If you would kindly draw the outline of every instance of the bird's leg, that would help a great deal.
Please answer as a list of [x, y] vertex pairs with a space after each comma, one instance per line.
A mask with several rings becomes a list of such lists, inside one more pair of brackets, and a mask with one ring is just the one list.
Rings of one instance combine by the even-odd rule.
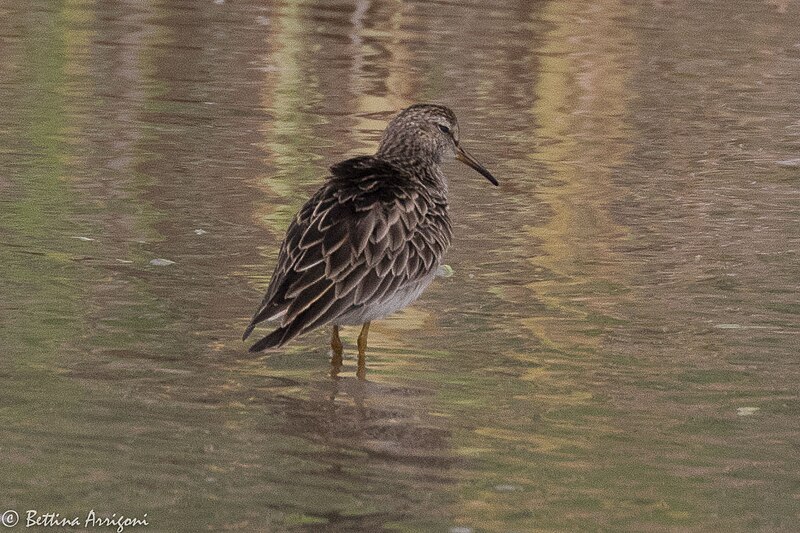
[[370, 322], [363, 323], [362, 329], [357, 341], [358, 353], [358, 364], [356, 376], [360, 379], [364, 379], [366, 374], [365, 355], [367, 344], [367, 339]]
[[343, 346], [339, 336], [339, 330], [338, 325], [334, 325], [332, 330], [331, 343], [332, 352], [331, 365], [331, 374], [334, 378], [341, 369], [342, 363]]
[[364, 357], [367, 345], [367, 338], [370, 325], [370, 322], [365, 322], [363, 326], [357, 341], [358, 352], [360, 357]]

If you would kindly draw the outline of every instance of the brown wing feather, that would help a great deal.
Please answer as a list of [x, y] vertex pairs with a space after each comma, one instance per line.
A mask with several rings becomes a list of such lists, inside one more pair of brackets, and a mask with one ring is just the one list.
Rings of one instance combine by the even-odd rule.
[[266, 293], [243, 335], [243, 341], [247, 338], [259, 322], [271, 319], [287, 309], [289, 302], [285, 297], [288, 290], [301, 275], [319, 262], [312, 254], [308, 256], [307, 251], [311, 246], [322, 241], [319, 232], [312, 233], [308, 231], [312, 226], [314, 208], [326, 202], [324, 186], [316, 192], [300, 209], [290, 224], [285, 238], [281, 245], [276, 266]]
[[[438, 265], [437, 260], [449, 244], [450, 228], [444, 201], [436, 201], [412, 182], [384, 163], [357, 158], [356, 163], [362, 167], [348, 169], [351, 174], [335, 174], [300, 210], [288, 229], [267, 294], [244, 334], [246, 339], [257, 323], [283, 314], [279, 328], [252, 346], [250, 351], [279, 346], [296, 336], [335, 319], [345, 313], [368, 303], [378, 295], [383, 297], [405, 284], [421, 279]], [[440, 236], [425, 238], [429, 224], [435, 224]], [[430, 212], [442, 216], [437, 219], [425, 215]]]

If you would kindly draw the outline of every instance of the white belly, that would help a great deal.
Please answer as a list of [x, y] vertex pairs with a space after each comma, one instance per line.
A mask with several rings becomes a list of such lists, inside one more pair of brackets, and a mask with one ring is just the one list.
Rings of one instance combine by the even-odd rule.
[[355, 325], [383, 318], [413, 303], [434, 279], [436, 270], [434, 271], [416, 283], [407, 285], [392, 293], [388, 294], [384, 297], [348, 311], [332, 321], [336, 325]]

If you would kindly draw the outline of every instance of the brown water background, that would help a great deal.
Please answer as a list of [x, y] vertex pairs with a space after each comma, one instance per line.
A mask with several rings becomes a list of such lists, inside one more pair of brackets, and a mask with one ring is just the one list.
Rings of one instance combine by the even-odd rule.
[[[800, 507], [800, 6], [796, 1], [305, 1], [33, 1], [0, 3], [0, 453], [0, 508], [77, 515], [147, 515], [150, 525], [126, 531], [577, 531], [798, 531]], [[496, 189], [465, 166], [448, 165], [455, 239], [447, 260], [455, 275], [437, 281], [412, 308], [373, 325], [366, 382], [355, 379], [354, 328], [344, 331], [347, 358], [340, 379], [330, 379], [326, 330], [309, 334], [276, 353], [251, 356], [239, 338], [268, 281], [281, 238], [292, 215], [320, 183], [330, 163], [373, 150], [389, 116], [419, 100], [446, 103], [459, 115], [463, 142], [502, 182]]]

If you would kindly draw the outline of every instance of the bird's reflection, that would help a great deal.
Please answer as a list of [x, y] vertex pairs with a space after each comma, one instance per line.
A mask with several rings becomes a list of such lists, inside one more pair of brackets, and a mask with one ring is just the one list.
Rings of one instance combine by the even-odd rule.
[[383, 461], [389, 460], [402, 462], [406, 469], [420, 468], [419, 475], [436, 476], [435, 468], [440, 468], [443, 479], [453, 460], [449, 451], [450, 431], [443, 424], [443, 419], [429, 415], [429, 402], [434, 392], [420, 388], [387, 384], [366, 380], [359, 376], [341, 376], [341, 363], [330, 368], [333, 376], [306, 385], [308, 398], [284, 398], [284, 432], [326, 444], [327, 448], [321, 453], [317, 449], [313, 453], [315, 460], [342, 462], [342, 453], [354, 452], [361, 456], [378, 457]]

